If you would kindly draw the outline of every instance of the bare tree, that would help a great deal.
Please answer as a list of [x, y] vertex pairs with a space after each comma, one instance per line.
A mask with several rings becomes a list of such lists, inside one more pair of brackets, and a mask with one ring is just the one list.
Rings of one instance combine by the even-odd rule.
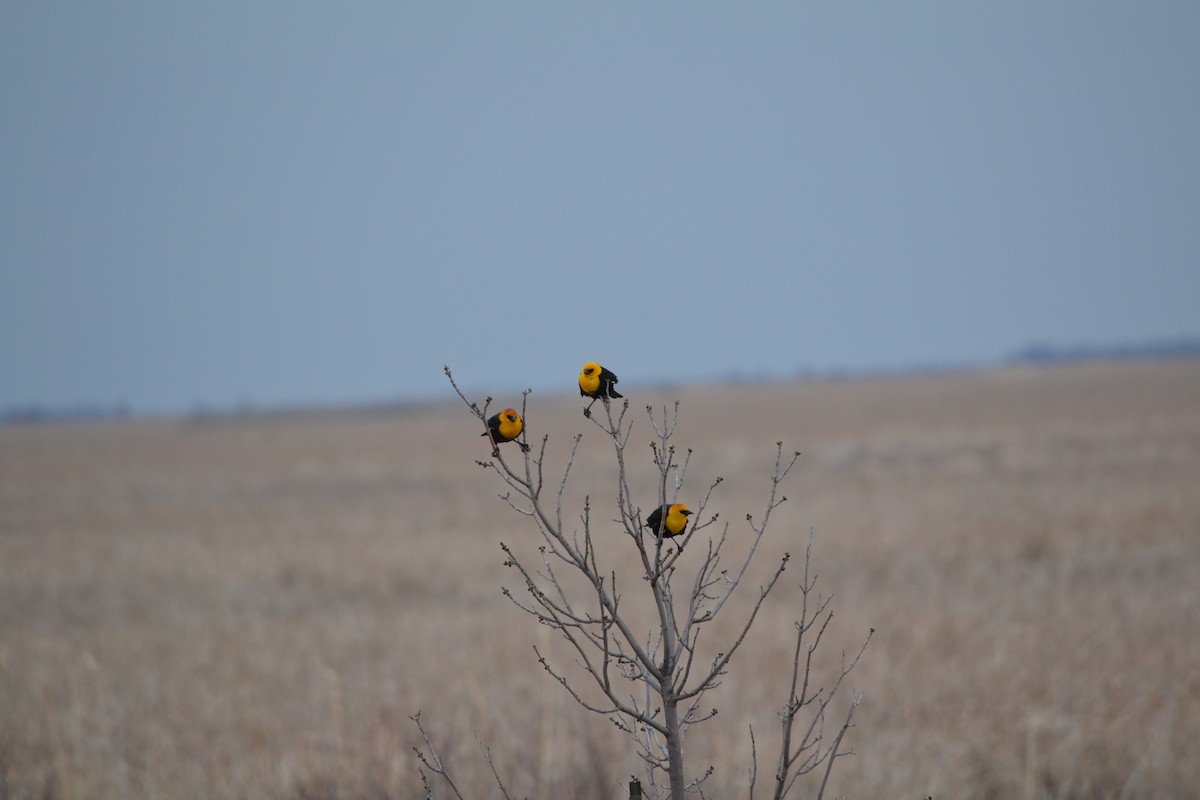
[[[526, 563], [504, 542], [505, 564], [520, 573], [526, 592], [503, 591], [518, 608], [561, 635], [574, 654], [586, 686], [580, 686], [535, 647], [537, 662], [585, 709], [608, 718], [631, 739], [645, 765], [649, 797], [681, 800], [688, 790], [703, 796], [703, 782], [711, 772], [689, 777], [685, 769], [683, 737], [689, 726], [711, 719], [718, 710], [703, 707], [704, 693], [718, 686], [787, 565], [786, 553], [754, 595], [724, 647], [711, 655], [701, 655], [698, 643], [705, 628], [718, 617], [743, 581], [776, 508], [786, 500], [779, 487], [798, 460], [799, 451], [787, 455], [779, 442], [764, 508], [758, 517], [747, 513], [748, 541], [730, 569], [721, 567], [723, 555], [731, 540], [729, 523], [705, 515], [721, 477], [709, 484], [694, 512], [695, 524], [673, 539], [645, 532], [645, 519], [630, 487], [626, 459], [632, 428], [628, 399], [616, 410], [605, 397], [603, 417], [587, 416], [611, 442], [617, 466], [615, 517], [603, 523], [608, 543], [614, 525], [636, 549], [651, 608], [649, 630], [639, 629], [627, 609], [626, 590], [615, 571], [605, 571], [598, 562], [591, 495], [585, 497], [579, 526], [564, 524], [564, 497], [582, 434], [575, 434], [561, 477], [547, 484], [544, 465], [548, 435], [532, 450], [521, 449], [518, 463], [509, 463], [501, 448], [493, 448], [492, 459], [476, 462], [495, 473], [508, 489], [501, 496], [513, 510], [532, 519], [542, 537], [537, 564]], [[828, 689], [811, 688], [812, 656], [832, 616], [828, 597], [817, 597], [810, 614], [811, 537], [810, 533], [790, 688], [780, 716], [782, 730], [774, 798], [783, 798], [799, 776], [823, 767], [818, 797], [823, 793], [835, 760], [851, 751], [841, 744], [862, 696], [856, 693], [835, 733], [827, 735], [825, 723], [830, 701], [867, 646], [870, 634]], [[658, 477], [656, 509], [678, 501], [692, 454], [690, 449], [680, 458], [672, 441], [678, 421], [678, 402], [671, 411], [646, 408], [653, 435], [651, 450]], [[459, 396], [486, 429], [491, 397], [481, 407], [462, 393], [447, 366], [445, 373]], [[680, 557], [694, 540], [702, 552], [694, 572], [683, 572]], [[423, 764], [455, 786], [434, 755], [432, 762], [418, 751]], [[753, 761], [750, 772], [751, 798], [757, 775], [757, 753], [751, 730]], [[582, 595], [570, 589], [580, 578], [587, 589]], [[522, 397], [522, 419], [527, 411], [528, 389]]]

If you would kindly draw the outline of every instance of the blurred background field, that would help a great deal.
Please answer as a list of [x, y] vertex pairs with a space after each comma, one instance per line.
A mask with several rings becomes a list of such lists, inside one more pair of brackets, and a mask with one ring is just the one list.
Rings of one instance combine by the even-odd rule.
[[[414, 755], [417, 710], [470, 798], [496, 794], [472, 733], [483, 738], [516, 797], [616, 798], [638, 765], [613, 726], [584, 712], [539, 669], [531, 649], [535, 643], [569, 672], [572, 656], [500, 595], [517, 577], [502, 565], [499, 541], [532, 555], [539, 535], [497, 496], [503, 486], [473, 462], [489, 453], [476, 423], [459, 403], [413, 407], [0, 425], [0, 797], [416, 798], [423, 795]], [[785, 550], [799, 557], [812, 529], [820, 588], [834, 593], [835, 616], [820, 668], [827, 671], [873, 627], [878, 631], [850, 682], [866, 694], [850, 736], [856, 755], [838, 762], [831, 790], [853, 797], [1192, 797], [1200, 786], [1200, 580], [1200, 360], [1181, 359], [1010, 367], [974, 372], [766, 384], [696, 386], [631, 395], [633, 480], [653, 503], [654, 487], [644, 406], [681, 400], [677, 445], [693, 449], [684, 499], [724, 476], [711, 507], [736, 530], [765, 503], [776, 440], [802, 453], [742, 601]], [[751, 724], [768, 774], [797, 598], [796, 559], [723, 685], [709, 699], [722, 713], [688, 733], [689, 769], [715, 766], [709, 797], [744, 798]], [[526, 415], [532, 440], [546, 433], [549, 474], [562, 469], [573, 432], [583, 432], [568, 495], [575, 516], [588, 492], [602, 527], [614, 477], [610, 445], [581, 414], [579, 397], [534, 394]], [[609, 556], [619, 568], [630, 543], [614, 536]]]

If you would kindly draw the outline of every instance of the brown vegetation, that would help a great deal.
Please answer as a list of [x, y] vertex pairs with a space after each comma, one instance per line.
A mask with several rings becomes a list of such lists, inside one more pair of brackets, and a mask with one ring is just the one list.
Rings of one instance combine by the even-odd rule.
[[[503, 565], [499, 542], [532, 549], [538, 535], [498, 497], [494, 477], [474, 465], [489, 449], [460, 404], [391, 411], [0, 426], [0, 797], [417, 797], [421, 791], [411, 747], [420, 739], [409, 716], [418, 710], [466, 794], [484, 798], [495, 789], [471, 731], [488, 743], [510, 791], [529, 797], [617, 797], [637, 764], [613, 726], [582, 711], [536, 664], [533, 644], [569, 671], [571, 656], [500, 595], [517, 580]], [[1189, 795], [1200, 783], [1200, 764], [1189, 755], [1200, 728], [1200, 362], [1183, 360], [1010, 369], [953, 375], [732, 387], [687, 387], [672, 393], [627, 391], [636, 405], [682, 400], [676, 443], [695, 450], [685, 490], [725, 477], [713, 508], [732, 521], [761, 508], [778, 440], [803, 451], [760, 559], [765, 576], [785, 549], [799, 556], [813, 528], [818, 586], [836, 594], [827, 657], [855, 648], [870, 626], [878, 630], [852, 681], [866, 695], [849, 738], [858, 755], [839, 761], [832, 790], [856, 797], [1156, 797]], [[722, 713], [689, 734], [689, 763], [717, 768], [705, 791], [712, 797], [745, 797], [749, 724], [761, 744], [776, 737], [799, 575], [766, 607], [725, 682], [709, 699]], [[582, 416], [579, 397], [531, 395], [527, 422], [532, 441], [549, 432], [548, 461], [565, 459], [573, 432], [585, 433], [572, 472], [573, 502], [592, 489], [595, 510], [612, 486], [611, 448]], [[630, 447], [631, 483], [655, 497], [648, 425], [638, 423]]]

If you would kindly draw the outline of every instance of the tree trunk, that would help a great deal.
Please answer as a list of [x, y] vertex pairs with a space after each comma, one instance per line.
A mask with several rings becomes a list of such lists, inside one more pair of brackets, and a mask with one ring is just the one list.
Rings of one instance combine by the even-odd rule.
[[670, 789], [672, 800], [684, 800], [684, 785], [683, 752], [680, 727], [678, 715], [678, 700], [674, 697], [663, 696], [664, 721], [667, 728], [666, 742], [668, 759]]

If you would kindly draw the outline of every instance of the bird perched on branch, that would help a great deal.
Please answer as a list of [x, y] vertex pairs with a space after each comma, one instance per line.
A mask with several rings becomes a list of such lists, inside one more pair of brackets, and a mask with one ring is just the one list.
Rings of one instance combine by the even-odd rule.
[[590, 416], [591, 407], [597, 399], [602, 399], [606, 404], [609, 398], [619, 398], [624, 397], [614, 389], [618, 379], [614, 373], [595, 362], [587, 362], [581, 370], [578, 381], [581, 395], [593, 399], [584, 412], [584, 416]]
[[687, 517], [692, 513], [685, 504], [676, 504], [662, 506], [654, 510], [647, 518], [645, 523], [658, 537], [675, 537], [683, 534], [687, 523]]
[[[515, 440], [523, 430], [523, 422], [519, 413], [511, 408], [507, 408], [488, 419], [487, 423], [488, 431], [480, 435], [489, 436], [493, 444], [493, 453], [498, 456], [498, 444]], [[522, 442], [517, 443], [524, 452], [529, 452], [529, 446]]]

